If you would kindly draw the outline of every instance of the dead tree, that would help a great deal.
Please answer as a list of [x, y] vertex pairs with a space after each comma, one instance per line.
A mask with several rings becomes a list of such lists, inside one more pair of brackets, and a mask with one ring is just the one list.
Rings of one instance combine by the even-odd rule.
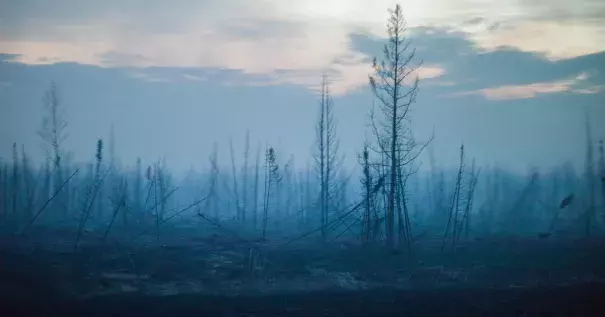
[[141, 195], [142, 187], [142, 165], [141, 158], [137, 158], [136, 164], [135, 175], [133, 199], [134, 201], [134, 210], [135, 210], [137, 214], [137, 218], [139, 217], [142, 209]]
[[218, 201], [218, 179], [219, 175], [218, 162], [218, 150], [216, 142], [213, 147], [213, 152], [209, 159], [211, 165], [210, 182], [209, 194], [204, 207], [206, 211], [212, 211], [213, 216], [215, 220], [219, 220]]
[[[412, 61], [415, 55], [415, 49], [410, 50], [410, 40], [406, 38], [405, 33], [407, 29], [405, 20], [400, 6], [396, 5], [395, 10], [390, 10], [390, 16], [388, 20], [387, 29], [389, 41], [384, 48], [384, 59], [379, 63], [375, 57], [373, 64], [373, 74], [369, 76], [370, 85], [376, 97], [380, 102], [383, 118], [379, 123], [380, 127], [376, 125], [374, 114], [372, 114], [372, 121], [380, 152], [385, 154], [389, 161], [389, 190], [387, 199], [386, 220], [386, 248], [393, 248], [395, 244], [394, 216], [395, 212], [397, 186], [398, 182], [398, 166], [407, 163], [398, 161], [398, 147], [403, 144], [402, 140], [409, 140], [411, 136], [408, 123], [409, 119], [408, 112], [411, 105], [415, 102], [418, 89], [418, 77], [410, 81], [412, 75], [416, 74], [420, 64], [412, 66]], [[407, 152], [402, 157], [412, 159], [418, 155], [412, 153], [415, 147], [412, 143], [400, 150]]]
[[467, 240], [469, 237], [469, 233], [471, 225], [471, 214], [473, 206], [474, 200], [475, 189], [477, 184], [480, 171], [476, 169], [475, 160], [473, 160], [469, 177], [469, 183], [467, 188], [466, 199], [466, 203], [463, 215], [461, 226], [465, 226], [458, 231], [464, 231], [465, 237]]
[[[97, 143], [96, 158], [95, 179], [95, 183], [100, 185], [97, 189], [99, 196], [103, 197], [102, 186], [99, 180], [100, 180], [101, 171], [103, 156], [103, 140], [99, 139]], [[97, 210], [96, 215], [101, 219], [103, 215], [103, 199], [97, 199], [97, 204], [96, 206]]]
[[[55, 189], [63, 183], [62, 177], [63, 175], [61, 157], [62, 159], [62, 144], [68, 136], [65, 130], [67, 127], [67, 123], [64, 112], [61, 106], [59, 90], [55, 83], [52, 82], [49, 89], [44, 93], [43, 104], [45, 113], [38, 134], [46, 144], [52, 148], [52, 155], [47, 152], [47, 157], [52, 157], [52, 161], [54, 168], [54, 185]], [[62, 192], [57, 198], [58, 206], [66, 211]]]
[[362, 154], [360, 157], [360, 163], [363, 168], [363, 175], [361, 180], [362, 188], [364, 192], [364, 217], [362, 233], [362, 243], [368, 245], [371, 243], [371, 231], [372, 227], [371, 222], [371, 209], [372, 205], [371, 203], [372, 199], [370, 195], [372, 184], [372, 176], [370, 170], [368, 144], [365, 142]]
[[[397, 167], [397, 181], [396, 200], [396, 204], [398, 219], [398, 229], [399, 245], [406, 247], [408, 252], [411, 252], [412, 232], [406, 193], [406, 185], [409, 177], [417, 172], [418, 168], [413, 168], [411, 163], [403, 165], [399, 164]], [[402, 162], [404, 153], [403, 147], [411, 147], [408, 144], [404, 145], [399, 144], [397, 153], [396, 153], [398, 162]], [[408, 169], [404, 174], [404, 167]]]
[[266, 152], [265, 159], [265, 186], [264, 201], [262, 229], [262, 238], [265, 239], [266, 238], [266, 234], [270, 204], [270, 200], [272, 196], [272, 191], [273, 185], [277, 185], [281, 180], [277, 163], [276, 162], [276, 157], [274, 149], [271, 147], [269, 147]]
[[451, 205], [447, 223], [446, 228], [442, 242], [441, 251], [443, 251], [446, 243], [451, 229], [451, 233], [452, 247], [456, 246], [455, 245], [457, 233], [460, 209], [460, 200], [462, 188], [464, 172], [465, 163], [464, 162], [464, 145], [461, 145], [460, 150], [460, 159], [459, 168], [457, 173], [455, 187]]
[[20, 186], [19, 175], [19, 161], [16, 143], [13, 143], [13, 153], [12, 186], [12, 206], [11, 215], [12, 219], [10, 220], [14, 220], [17, 218], [18, 214]]
[[328, 217], [333, 203], [332, 199], [334, 188], [334, 179], [338, 168], [336, 160], [338, 153], [338, 141], [336, 137], [336, 131], [333, 107], [333, 103], [329, 87], [328, 77], [325, 74], [322, 79], [321, 90], [321, 97], [319, 117], [316, 127], [317, 141], [316, 140], [317, 153], [314, 157], [319, 176], [320, 185], [319, 204], [321, 231], [322, 239], [326, 240]]
[[599, 159], [600, 165], [600, 174], [601, 190], [601, 194], [603, 213], [603, 219], [605, 223], [605, 155], [604, 144], [603, 140], [600, 140], [599, 144], [600, 160]]
[[289, 219], [290, 213], [290, 208], [292, 204], [292, 193], [293, 173], [292, 173], [294, 162], [294, 157], [290, 155], [290, 158], [284, 166], [283, 171], [283, 182], [280, 182], [280, 184], [285, 191], [285, 197], [284, 216]]
[[24, 203], [24, 219], [31, 219], [32, 215], [32, 210], [34, 206], [35, 197], [34, 178], [30, 165], [28, 157], [26, 153], [23, 144], [21, 148], [22, 170], [23, 193], [24, 195], [23, 199]]
[[250, 135], [249, 130], [247, 130], [246, 135], [245, 147], [244, 152], [244, 163], [242, 169], [242, 196], [241, 217], [242, 222], [246, 223], [247, 212], [248, 208], [247, 204], [248, 200], [248, 191], [249, 187], [248, 180], [249, 167], [248, 165], [249, 161]]
[[232, 169], [233, 190], [233, 194], [235, 199], [236, 219], [241, 221], [242, 219], [242, 214], [240, 206], [239, 197], [237, 178], [236, 166], [234, 154], [233, 146], [231, 138], [229, 140]]
[[595, 211], [595, 187], [594, 176], [593, 153], [593, 144], [589, 119], [586, 113], [586, 121], [585, 125], [586, 131], [586, 146], [585, 169], [585, 177], [587, 193], [588, 197], [587, 196], [588, 201], [586, 202], [584, 218], [585, 230], [585, 235], [590, 237], [591, 233], [591, 229]]
[[253, 219], [253, 229], [255, 230], [257, 229], [258, 213], [258, 200], [259, 192], [260, 170], [260, 155], [261, 151], [260, 142], [257, 147], [257, 152], [255, 166], [254, 190], [254, 194]]

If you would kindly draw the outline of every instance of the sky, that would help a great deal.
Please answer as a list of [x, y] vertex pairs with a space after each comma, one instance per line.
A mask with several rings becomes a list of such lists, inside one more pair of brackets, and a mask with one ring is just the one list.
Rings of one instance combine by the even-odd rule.
[[[62, 146], [78, 162], [93, 160], [97, 138], [107, 141], [113, 126], [116, 152], [122, 165], [131, 165], [141, 156], [147, 165], [161, 158], [176, 171], [208, 168], [208, 158], [216, 141], [219, 149], [219, 160], [228, 166], [230, 139], [241, 163], [246, 131], [250, 131], [252, 159], [258, 146], [273, 145], [284, 163], [292, 154], [298, 167], [310, 162], [319, 107], [318, 87], [323, 73], [328, 74], [332, 87], [341, 152], [348, 167], [354, 167], [365, 138], [372, 139], [368, 115], [375, 101], [368, 84], [373, 56], [381, 57], [381, 50], [386, 41], [387, 10], [399, 2], [408, 23], [408, 36], [422, 65], [418, 72], [421, 90], [411, 112], [411, 126], [419, 143], [435, 134], [431, 147], [438, 166], [451, 167], [457, 165], [459, 145], [464, 142], [468, 158], [474, 158], [480, 166], [498, 165], [524, 174], [530, 167], [550, 168], [568, 161], [581, 169], [585, 151], [585, 121], [588, 116], [594, 140], [605, 138], [605, 24], [605, 2], [598, 0], [425, 0], [421, 1], [359, 0], [199, 0], [150, 1], [0, 0], [0, 157], [11, 157], [12, 143], [23, 144], [35, 163], [43, 161], [43, 144], [36, 132], [43, 118], [42, 96], [53, 80], [58, 86], [70, 133]], [[428, 156], [421, 156], [422, 168], [428, 168]]]

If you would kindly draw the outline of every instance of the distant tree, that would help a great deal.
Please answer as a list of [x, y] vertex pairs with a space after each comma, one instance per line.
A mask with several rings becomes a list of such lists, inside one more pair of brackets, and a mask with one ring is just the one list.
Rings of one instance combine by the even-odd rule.
[[134, 201], [134, 208], [138, 214], [139, 212], [140, 214], [142, 207], [141, 199], [142, 183], [142, 165], [141, 158], [137, 158], [136, 164], [135, 175], [135, 180], [133, 197]]
[[12, 206], [11, 217], [16, 218], [18, 213], [19, 201], [20, 184], [19, 179], [19, 161], [16, 143], [13, 143], [13, 165], [12, 174], [13, 172], [12, 179]]
[[[51, 147], [52, 154], [47, 149], [47, 157], [50, 158], [53, 164], [54, 176], [54, 189], [58, 188], [63, 183], [62, 158], [62, 144], [68, 136], [66, 132], [67, 122], [63, 108], [61, 106], [60, 92], [56, 84], [52, 81], [50, 87], [45, 93], [43, 99], [43, 106], [45, 112], [38, 134], [47, 145]], [[56, 199], [58, 207], [63, 209], [65, 213], [67, 208], [63, 194], [59, 194]]]
[[360, 164], [362, 165], [363, 171], [361, 181], [363, 193], [364, 205], [364, 213], [362, 235], [362, 243], [369, 245], [371, 242], [372, 233], [371, 235], [372, 223], [371, 215], [372, 207], [372, 199], [371, 195], [372, 181], [372, 177], [370, 167], [369, 153], [368, 149], [368, 145], [369, 144], [365, 143], [362, 153], [360, 156]]
[[585, 180], [587, 196], [587, 202], [586, 202], [584, 218], [585, 224], [585, 235], [590, 237], [595, 210], [595, 189], [594, 174], [593, 151], [593, 143], [590, 124], [588, 114], [586, 114], [586, 121], [585, 125], [586, 131], [586, 146], [585, 169]]
[[35, 192], [33, 175], [27, 154], [26, 153], [23, 144], [21, 148], [22, 169], [23, 191], [24, 195], [23, 199], [24, 203], [24, 220], [29, 220], [32, 216], [32, 210], [34, 206], [34, 196]]
[[268, 220], [269, 208], [271, 204], [272, 190], [281, 180], [279, 173], [279, 168], [276, 160], [276, 156], [275, 151], [273, 147], [269, 147], [266, 152], [265, 159], [265, 183], [264, 206], [263, 211], [262, 234], [262, 238], [265, 239], [266, 237], [266, 233]]
[[229, 140], [232, 169], [233, 191], [233, 195], [235, 199], [236, 216], [237, 220], [242, 220], [242, 212], [240, 204], [240, 198], [238, 188], [239, 188], [237, 180], [237, 173], [236, 169], [235, 156], [232, 142], [231, 137]]
[[260, 144], [258, 144], [257, 149], [256, 161], [255, 166], [254, 188], [254, 192], [253, 215], [253, 227], [256, 231], [257, 226], [258, 216], [258, 199], [259, 195], [260, 167], [260, 157], [261, 149]]
[[[390, 17], [387, 24], [388, 42], [384, 48], [384, 60], [379, 63], [375, 57], [373, 64], [373, 74], [369, 76], [369, 81], [374, 94], [381, 104], [381, 112], [383, 117], [377, 124], [374, 112], [372, 112], [372, 124], [377, 141], [378, 150], [386, 156], [389, 161], [388, 166], [388, 188], [386, 216], [386, 246], [393, 249], [395, 240], [394, 220], [398, 180], [398, 166], [405, 166], [418, 156], [423, 147], [419, 151], [412, 137], [409, 125], [409, 108], [415, 102], [418, 91], [418, 82], [417, 71], [421, 63], [412, 66], [412, 61], [415, 56], [415, 49], [410, 50], [410, 40], [404, 36], [407, 29], [405, 20], [400, 5], [396, 5], [395, 9], [390, 11]], [[403, 151], [399, 156], [397, 151]], [[416, 75], [414, 79], [410, 77]]]
[[246, 135], [245, 147], [244, 152], [244, 163], [242, 169], [243, 180], [242, 183], [242, 198], [241, 217], [242, 222], [246, 222], [247, 213], [248, 207], [247, 205], [248, 201], [248, 191], [249, 187], [248, 180], [249, 167], [248, 165], [249, 161], [250, 139], [250, 134], [248, 129]]
[[206, 201], [205, 208], [208, 212], [212, 211], [213, 217], [217, 220], [219, 219], [218, 200], [219, 200], [218, 189], [218, 179], [219, 175], [218, 160], [218, 147], [216, 143], [213, 146], [213, 152], [209, 159], [211, 164], [210, 185], [208, 198]]
[[604, 141], [600, 139], [599, 146], [600, 158], [599, 163], [600, 169], [599, 167], [600, 173], [601, 190], [601, 194], [603, 213], [602, 218], [603, 216], [603, 220], [605, 223], [605, 158]]
[[[102, 190], [101, 181], [100, 183], [101, 177], [101, 170], [103, 158], [103, 141], [100, 137], [97, 142], [96, 152], [95, 156], [96, 160], [95, 175], [95, 186], [97, 186], [97, 194], [101, 197], [103, 197]], [[103, 215], [103, 199], [97, 199], [97, 210], [96, 214], [100, 219]]]
[[333, 195], [336, 189], [336, 185], [334, 181], [337, 171], [338, 165], [337, 159], [339, 144], [336, 134], [336, 129], [333, 108], [333, 102], [330, 91], [328, 79], [325, 74], [322, 79], [320, 108], [318, 121], [316, 127], [317, 142], [316, 140], [317, 151], [315, 157], [316, 168], [318, 171], [320, 184], [319, 207], [322, 239], [326, 240], [327, 232], [327, 228], [330, 211], [334, 206]]

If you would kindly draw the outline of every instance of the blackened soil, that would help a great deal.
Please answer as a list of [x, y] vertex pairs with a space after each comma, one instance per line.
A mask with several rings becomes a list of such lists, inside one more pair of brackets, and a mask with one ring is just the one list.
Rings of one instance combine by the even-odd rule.
[[5, 294], [0, 304], [1, 316], [144, 316], [148, 317], [163, 316], [348, 316], [498, 316], [605, 316], [605, 284], [585, 284], [581, 285], [546, 288], [493, 290], [446, 290], [394, 291], [385, 290], [361, 292], [317, 293], [245, 297], [217, 297], [197, 295], [180, 295], [157, 297], [138, 295], [119, 295], [105, 296], [84, 300], [51, 299], [38, 293], [34, 296]]

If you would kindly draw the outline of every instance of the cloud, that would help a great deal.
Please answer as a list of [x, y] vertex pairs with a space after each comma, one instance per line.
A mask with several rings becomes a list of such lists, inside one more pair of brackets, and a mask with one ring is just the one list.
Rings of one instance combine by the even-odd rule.
[[[367, 83], [356, 78], [367, 70], [366, 63], [372, 55], [352, 49], [351, 32], [384, 37], [387, 12], [397, 1], [333, 0], [282, 1], [278, 0], [233, 1], [183, 0], [176, 4], [157, 0], [145, 1], [135, 0], [126, 2], [115, 0], [91, 2], [24, 0], [0, 3], [0, 52], [19, 55], [13, 60], [29, 64], [48, 64], [60, 62], [70, 62], [107, 67], [160, 67], [221, 68], [274, 77], [281, 76], [274, 81], [314, 86], [322, 73], [333, 73], [335, 89], [342, 92], [354, 91]], [[553, 60], [598, 52], [602, 50], [604, 23], [596, 18], [603, 7], [597, 0], [581, 0], [572, 5], [567, 2], [519, 1], [428, 0], [404, 5], [404, 12], [411, 28], [428, 27], [427, 34], [437, 27], [466, 32], [465, 40], [473, 44], [466, 48], [492, 52], [506, 46], [521, 51], [540, 53]], [[566, 10], [573, 14], [560, 15]]]
[[135, 72], [131, 74], [131, 77], [134, 78], [141, 80], [145, 82], [154, 83], [167, 83], [172, 82], [172, 80], [168, 78], [151, 75], [143, 72]]
[[513, 85], [482, 89], [473, 91], [459, 92], [450, 94], [451, 97], [457, 97], [473, 95], [482, 95], [485, 99], [492, 100], [504, 100], [521, 99], [534, 98], [538, 95], [543, 94], [548, 94], [565, 92], [587, 94], [599, 93], [603, 87], [595, 87], [583, 88], [577, 87], [584, 83], [589, 77], [588, 73], [582, 73], [574, 78], [563, 80], [548, 82], [528, 84], [529, 85]]
[[[505, 47], [515, 48], [521, 51], [540, 53], [552, 61], [572, 58], [605, 51], [605, 26], [593, 24], [579, 24], [574, 21], [524, 21], [505, 28], [490, 29], [485, 32], [478, 32], [469, 37], [482, 49], [486, 51], [493, 51]], [[561, 46], [561, 42], [566, 43]]]
[[207, 81], [207, 78], [202, 77], [188, 74], [183, 74], [182, 77], [190, 81]]

